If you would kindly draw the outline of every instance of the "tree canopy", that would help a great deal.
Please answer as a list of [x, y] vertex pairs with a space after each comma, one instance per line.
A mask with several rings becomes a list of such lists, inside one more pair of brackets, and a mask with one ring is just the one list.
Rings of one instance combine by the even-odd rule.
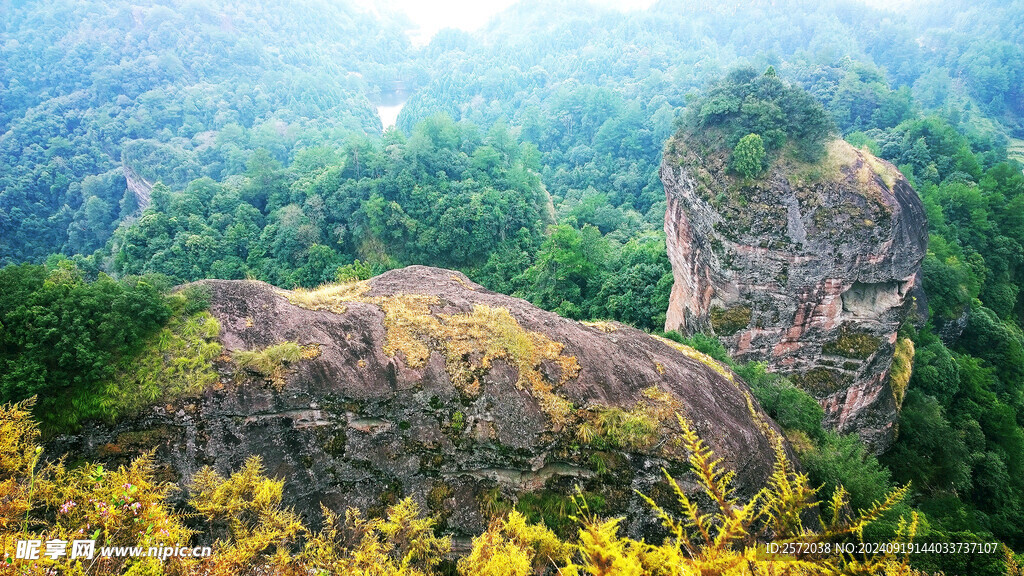
[[758, 162], [757, 143], [761, 143], [761, 155], [778, 153], [786, 144], [791, 144], [798, 158], [812, 162], [824, 157], [826, 140], [835, 134], [836, 128], [832, 119], [821, 104], [800, 87], [787, 84], [778, 77], [773, 68], [760, 75], [750, 68], [738, 68], [712, 87], [701, 97], [688, 105], [684, 124], [690, 132], [718, 131], [723, 135], [726, 147], [741, 155], [738, 159], [734, 157], [733, 164], [743, 175], [755, 175]]

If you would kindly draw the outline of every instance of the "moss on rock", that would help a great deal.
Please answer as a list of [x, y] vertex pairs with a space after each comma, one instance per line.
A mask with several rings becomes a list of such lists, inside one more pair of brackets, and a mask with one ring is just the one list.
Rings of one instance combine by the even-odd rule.
[[818, 397], [825, 397], [849, 385], [851, 378], [828, 368], [818, 367], [805, 372], [793, 374], [789, 376], [792, 382], [797, 386]]
[[[525, 330], [507, 309], [476, 304], [469, 313], [452, 314], [433, 313], [431, 307], [443, 304], [438, 297], [416, 294], [400, 294], [376, 297], [367, 296], [371, 286], [365, 281], [283, 293], [293, 304], [306, 308], [344, 313], [344, 302], [360, 302], [376, 305], [384, 312], [386, 337], [384, 352], [394, 357], [400, 352], [409, 368], [423, 368], [433, 350], [443, 353], [446, 359], [446, 368], [454, 384], [465, 394], [474, 397], [479, 393], [480, 375], [490, 369], [493, 360], [502, 359], [518, 370], [517, 387], [531, 391], [543, 410], [558, 427], [566, 423], [572, 408], [569, 401], [555, 393], [555, 388], [576, 377], [580, 369], [575, 357], [562, 354], [563, 344], [553, 341], [542, 333]], [[552, 362], [561, 369], [558, 382], [550, 382], [543, 375], [541, 365], [545, 362]]]
[[750, 306], [742, 305], [729, 307], [724, 309], [720, 307], [712, 307], [710, 311], [710, 319], [711, 325], [716, 335], [723, 336], [730, 336], [747, 327], [751, 320], [752, 314], [752, 310]]
[[852, 331], [844, 326], [837, 338], [822, 345], [822, 353], [863, 360], [868, 358], [878, 350], [881, 344], [880, 339], [870, 334]]

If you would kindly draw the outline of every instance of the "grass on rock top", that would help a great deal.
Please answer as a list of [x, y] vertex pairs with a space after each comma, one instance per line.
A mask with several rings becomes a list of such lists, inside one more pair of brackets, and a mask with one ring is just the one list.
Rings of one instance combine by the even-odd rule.
[[[809, 185], [825, 181], [836, 181], [848, 175], [869, 190], [868, 185], [877, 176], [890, 191], [894, 185], [900, 173], [895, 167], [879, 159], [866, 150], [857, 149], [844, 140], [837, 138], [826, 144], [826, 154], [821, 160], [812, 163], [797, 159], [792, 153], [783, 153], [776, 162], [779, 168], [797, 185]], [[856, 172], [849, 173], [856, 166]], [[862, 157], [864, 162], [858, 163]]]
[[[401, 353], [406, 364], [411, 368], [422, 368], [433, 350], [442, 353], [446, 360], [446, 369], [454, 384], [468, 396], [479, 394], [479, 375], [489, 369], [493, 360], [502, 359], [518, 370], [518, 387], [531, 391], [545, 413], [558, 425], [564, 425], [572, 412], [572, 405], [554, 392], [557, 387], [578, 375], [579, 366], [575, 357], [562, 354], [564, 346], [541, 333], [525, 330], [507, 309], [477, 304], [470, 312], [454, 314], [432, 313], [431, 306], [440, 306], [441, 300], [435, 296], [412, 294], [370, 297], [365, 294], [371, 289], [367, 281], [328, 285], [312, 290], [299, 290], [282, 293], [292, 304], [304, 308], [344, 313], [346, 303], [361, 302], [378, 306], [383, 312], [386, 335], [383, 351], [391, 357]], [[547, 360], [560, 368], [558, 382], [549, 382], [541, 371], [541, 364]]]
[[262, 349], [254, 350], [239, 350], [232, 353], [232, 361], [239, 370], [257, 374], [267, 379], [279, 389], [284, 388], [287, 366], [304, 359], [313, 359], [320, 355], [319, 347], [315, 345], [304, 346], [292, 341], [285, 341]]

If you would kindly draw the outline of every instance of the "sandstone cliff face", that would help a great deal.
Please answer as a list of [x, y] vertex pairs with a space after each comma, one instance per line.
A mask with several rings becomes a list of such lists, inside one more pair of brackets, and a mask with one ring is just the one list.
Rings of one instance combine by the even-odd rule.
[[[778, 429], [752, 401], [746, 385], [722, 366], [696, 352], [619, 324], [584, 325], [541, 310], [521, 300], [489, 292], [457, 272], [413, 266], [365, 282], [306, 293], [287, 292], [253, 281], [205, 281], [212, 292], [211, 313], [219, 320], [225, 353], [219, 363], [220, 383], [199, 396], [156, 407], [114, 426], [92, 424], [78, 434], [56, 440], [47, 451], [118, 464], [153, 447], [166, 478], [185, 483], [201, 466], [210, 465], [223, 473], [239, 468], [249, 455], [261, 455], [270, 475], [286, 479], [286, 500], [316, 524], [320, 502], [337, 511], [353, 505], [373, 512], [403, 496], [413, 496], [456, 534], [476, 534], [485, 529], [488, 515], [531, 491], [566, 498], [576, 485], [603, 498], [606, 513], [630, 513], [626, 528], [642, 535], [657, 522], [632, 490], [658, 495], [664, 466], [687, 485], [685, 454], [677, 440], [676, 412], [693, 422], [708, 444], [737, 472], [736, 485], [747, 495], [764, 484], [774, 463], [773, 442]], [[259, 351], [284, 341], [303, 346], [301, 357], [273, 371], [242, 370], [237, 351]]]
[[727, 173], [725, 156], [713, 143], [682, 135], [669, 144], [661, 170], [668, 203], [665, 226], [669, 256], [675, 277], [665, 329], [688, 333], [714, 331], [737, 359], [765, 361], [817, 397], [826, 410], [826, 425], [843, 432], [856, 431], [877, 451], [890, 444], [907, 374], [889, 378], [895, 352], [907, 354], [907, 343], [898, 346], [897, 329], [923, 302], [920, 296], [920, 267], [927, 245], [926, 215], [915, 191], [893, 166], [838, 139], [828, 145], [828, 157], [814, 166], [778, 159], [764, 176], [750, 183]]

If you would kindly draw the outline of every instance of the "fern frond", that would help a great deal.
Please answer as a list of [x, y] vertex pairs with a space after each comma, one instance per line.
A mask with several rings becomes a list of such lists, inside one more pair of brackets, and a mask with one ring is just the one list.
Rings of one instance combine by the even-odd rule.
[[749, 528], [762, 516], [762, 502], [767, 494], [767, 489], [762, 489], [752, 497], [747, 504], [739, 508], [732, 517], [725, 517], [713, 543], [714, 548], [722, 550], [729, 548], [734, 541], [749, 540]]
[[704, 491], [717, 505], [723, 517], [732, 520], [736, 520], [735, 502], [730, 484], [735, 475], [733, 471], [726, 471], [721, 469], [722, 458], [715, 458], [713, 453], [706, 445], [686, 419], [677, 413], [678, 420], [682, 431], [684, 445], [690, 454], [689, 461], [697, 477], [698, 483]]
[[827, 507], [829, 515], [829, 521], [824, 527], [826, 532], [841, 530], [844, 523], [844, 517], [849, 511], [849, 494], [844, 487], [839, 485], [833, 493], [830, 499]]
[[817, 490], [810, 487], [806, 474], [795, 472], [786, 456], [781, 438], [775, 439], [776, 462], [769, 480], [763, 513], [765, 518], [765, 528], [775, 540], [804, 535], [804, 529], [801, 516], [803, 511], [817, 504], [814, 500]]
[[[662, 507], [649, 497], [641, 492], [637, 491], [637, 493], [651, 508], [664, 527], [671, 532], [671, 539], [676, 550], [685, 549], [686, 553], [691, 556], [698, 555], [700, 548], [691, 539], [687, 530], [691, 523], [685, 525], [677, 520]], [[702, 523], [699, 526], [706, 535], [707, 526]], [[687, 499], [688, 506], [684, 505], [684, 509], [692, 508], [692, 503]]]
[[696, 528], [700, 534], [703, 543], [708, 544], [712, 541], [710, 531], [714, 522], [714, 518], [701, 512], [699, 508], [685, 493], [673, 477], [663, 470], [664, 474], [687, 518], [687, 526]]
[[855, 534], [859, 539], [863, 537], [863, 529], [869, 524], [881, 517], [882, 515], [904, 499], [909, 489], [910, 485], [908, 484], [890, 491], [882, 502], [875, 501], [867, 511], [861, 512], [858, 518], [852, 523], [847, 532]]

